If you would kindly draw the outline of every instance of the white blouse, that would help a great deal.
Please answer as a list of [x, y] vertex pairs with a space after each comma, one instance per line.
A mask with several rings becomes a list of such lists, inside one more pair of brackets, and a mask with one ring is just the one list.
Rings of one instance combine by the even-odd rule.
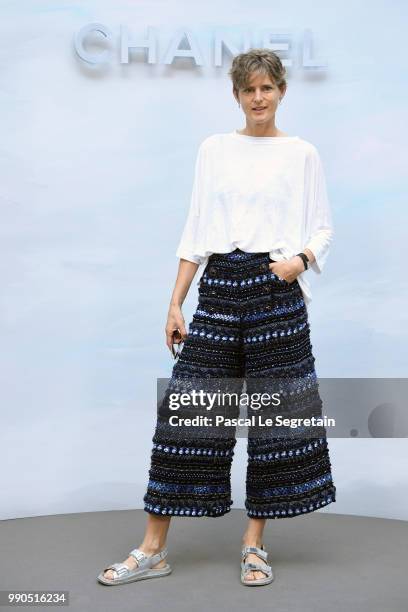
[[234, 132], [210, 135], [200, 144], [196, 161], [193, 187], [189, 211], [176, 253], [178, 257], [200, 264], [202, 274], [211, 253], [228, 253], [238, 248], [247, 252], [267, 252], [274, 261], [287, 260], [308, 247], [317, 259], [297, 277], [306, 305], [311, 301], [311, 291], [307, 276], [310, 270], [321, 273], [327, 258], [333, 235], [333, 222], [327, 194], [325, 177], [319, 153], [314, 145], [296, 136], [288, 137], [257, 137], [245, 135]]

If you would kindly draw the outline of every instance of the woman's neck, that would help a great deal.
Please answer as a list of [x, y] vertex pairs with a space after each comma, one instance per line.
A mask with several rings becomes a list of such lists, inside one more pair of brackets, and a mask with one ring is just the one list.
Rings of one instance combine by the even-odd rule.
[[262, 128], [262, 126], [259, 126], [255, 129], [247, 126], [241, 130], [237, 130], [238, 133], [242, 135], [252, 136], [259, 137], [284, 137], [288, 135], [281, 131], [276, 128], [275, 126], [271, 127]]

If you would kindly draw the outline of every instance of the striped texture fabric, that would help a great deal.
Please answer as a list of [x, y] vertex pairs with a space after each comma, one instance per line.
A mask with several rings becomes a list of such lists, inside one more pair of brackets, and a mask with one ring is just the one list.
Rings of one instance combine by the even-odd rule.
[[[247, 394], [279, 387], [284, 401], [278, 408], [263, 408], [255, 412], [266, 418], [274, 413], [297, 418], [323, 415], [314, 363], [307, 310], [297, 280], [292, 283], [279, 279], [270, 269], [268, 264], [273, 261], [267, 253], [248, 253], [237, 249], [229, 253], [211, 255], [199, 283], [199, 299], [182, 351], [172, 370], [170, 381], [160, 404], [154, 433], [148, 484], [143, 500], [145, 512], [164, 515], [217, 517], [229, 512], [233, 503], [231, 496], [230, 474], [236, 440], [235, 428], [176, 427], [169, 424], [169, 395], [176, 390], [194, 387], [194, 381], [224, 380], [227, 389], [239, 389], [239, 381], [245, 381]], [[291, 517], [314, 511], [336, 501], [336, 490], [332, 477], [325, 427], [295, 433], [288, 429], [280, 436], [273, 427], [248, 427], [245, 507], [248, 517], [279, 518]], [[229, 409], [228, 416], [239, 415], [240, 405]], [[248, 407], [247, 416], [255, 413]]]

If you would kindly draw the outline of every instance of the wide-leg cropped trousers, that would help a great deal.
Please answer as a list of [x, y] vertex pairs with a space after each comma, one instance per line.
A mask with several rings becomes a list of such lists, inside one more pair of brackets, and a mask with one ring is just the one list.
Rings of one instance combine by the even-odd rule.
[[[199, 299], [183, 348], [173, 367], [168, 389], [175, 388], [177, 380], [192, 377], [243, 378], [247, 381], [258, 379], [300, 380], [308, 382], [289, 398], [297, 413], [302, 415], [303, 405], [307, 408], [305, 413], [320, 416], [322, 407], [314, 364], [307, 311], [298, 280], [291, 283], [277, 277], [269, 268], [270, 258], [268, 253], [248, 253], [237, 249], [229, 253], [211, 255], [199, 283]], [[232, 505], [230, 477], [236, 439], [235, 434], [216, 436], [198, 427], [185, 436], [158, 415], [154, 433], [147, 489], [143, 499], [145, 512], [159, 515], [219, 517], [230, 511]], [[336, 489], [332, 477], [326, 431], [323, 427], [316, 437], [277, 437], [266, 431], [248, 433], [245, 507], [248, 518], [281, 518], [292, 517], [314, 511], [336, 501]]]

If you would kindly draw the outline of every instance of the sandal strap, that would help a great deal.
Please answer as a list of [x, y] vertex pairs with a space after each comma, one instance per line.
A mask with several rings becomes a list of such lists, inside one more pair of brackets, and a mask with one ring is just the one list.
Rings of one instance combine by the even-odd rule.
[[104, 573], [109, 570], [113, 570], [117, 572], [118, 578], [120, 578], [127, 574], [130, 571], [128, 566], [126, 564], [122, 563], [113, 563], [104, 569], [103, 572]]
[[137, 561], [139, 566], [148, 558], [146, 554], [144, 552], [137, 548], [136, 548], [129, 552], [129, 556], [131, 556]]
[[241, 557], [243, 561], [247, 555], [253, 553], [251, 554], [255, 554], [259, 557], [264, 561], [267, 561], [268, 553], [267, 553], [262, 544], [262, 548], [260, 548], [253, 546], [245, 546], [242, 548]]
[[156, 565], [158, 563], [167, 556], [168, 552], [167, 546], [161, 551], [153, 555], [149, 556], [138, 548], [133, 549], [129, 554], [129, 556], [133, 556], [136, 560], [139, 568], [141, 568], [147, 565], [152, 566]]
[[256, 571], [258, 570], [263, 572], [269, 577], [272, 573], [272, 568], [269, 566], [263, 563], [258, 563], [248, 562], [250, 563], [245, 563], [243, 566], [243, 571], [246, 575], [249, 571]]

